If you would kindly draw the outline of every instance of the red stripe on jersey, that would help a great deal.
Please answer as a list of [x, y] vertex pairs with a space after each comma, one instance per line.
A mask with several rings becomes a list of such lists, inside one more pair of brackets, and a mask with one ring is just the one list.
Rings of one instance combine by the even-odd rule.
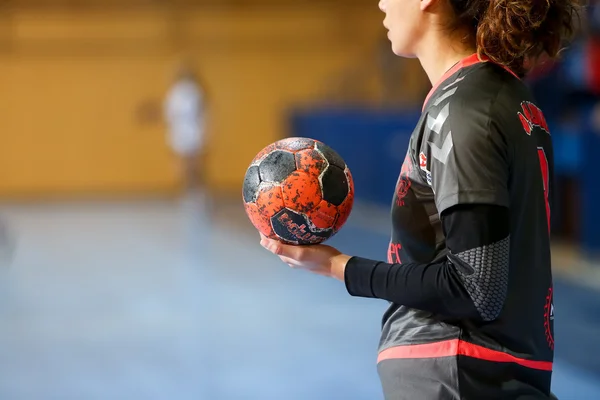
[[[440, 85], [459, 70], [482, 62], [488, 62], [490, 58], [483, 56], [480, 58], [478, 54], [474, 54], [463, 59], [447, 71], [430, 90], [423, 104], [423, 112], [429, 100], [433, 94], [439, 87]], [[503, 68], [513, 75], [519, 79], [519, 77], [511, 70], [507, 67], [503, 65]]]
[[462, 68], [477, 64], [478, 63], [486, 61], [479, 58], [478, 54], [474, 54], [466, 58], [465, 58], [456, 64], [445, 73], [431, 89], [428, 94], [423, 105], [423, 110], [431, 97], [438, 87], [451, 76], [455, 73]]
[[379, 355], [377, 362], [394, 359], [411, 359], [436, 358], [456, 356], [460, 355], [487, 361], [501, 363], [514, 363], [528, 368], [545, 371], [552, 371], [553, 363], [551, 362], [530, 360], [513, 356], [507, 353], [490, 349], [457, 339], [425, 344], [395, 346], [382, 351]]

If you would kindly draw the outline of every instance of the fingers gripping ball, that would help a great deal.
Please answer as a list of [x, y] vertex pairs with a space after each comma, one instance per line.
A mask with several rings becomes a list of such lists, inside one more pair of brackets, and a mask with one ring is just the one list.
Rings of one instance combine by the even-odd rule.
[[319, 141], [306, 138], [287, 138], [269, 145], [259, 152], [247, 170], [243, 187], [243, 198], [247, 215], [254, 226], [265, 236], [290, 244], [315, 244], [323, 242], [338, 232], [348, 219], [352, 209], [354, 197], [354, 188], [351, 174], [343, 159], [332, 149]]

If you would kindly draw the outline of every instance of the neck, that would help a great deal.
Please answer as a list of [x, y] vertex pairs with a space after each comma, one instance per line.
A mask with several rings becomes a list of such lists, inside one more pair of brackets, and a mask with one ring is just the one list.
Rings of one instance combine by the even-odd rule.
[[477, 51], [470, 46], [465, 45], [454, 39], [449, 36], [445, 36], [439, 35], [443, 32], [432, 32], [432, 36], [424, 39], [420, 48], [416, 55], [428, 77], [432, 85], [435, 85], [450, 68], [463, 59], [475, 53]]

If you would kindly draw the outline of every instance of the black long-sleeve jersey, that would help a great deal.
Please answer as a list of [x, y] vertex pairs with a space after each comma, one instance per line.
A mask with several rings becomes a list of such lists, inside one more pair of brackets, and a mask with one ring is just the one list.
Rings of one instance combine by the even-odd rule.
[[378, 364], [386, 399], [408, 399], [412, 400], [545, 398], [549, 397], [554, 346], [553, 331], [554, 312], [550, 249], [550, 217], [553, 169], [553, 153], [550, 133], [543, 114], [535, 104], [526, 86], [511, 72], [474, 54], [454, 66], [432, 90], [425, 103], [422, 115], [413, 133], [397, 185], [391, 211], [393, 230], [386, 263], [354, 257], [348, 262], [345, 274], [346, 287], [351, 295], [384, 299], [392, 302], [384, 317]]

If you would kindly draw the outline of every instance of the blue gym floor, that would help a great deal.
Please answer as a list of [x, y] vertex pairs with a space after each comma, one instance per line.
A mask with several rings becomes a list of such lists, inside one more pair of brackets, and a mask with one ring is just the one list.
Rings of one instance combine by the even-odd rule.
[[[83, 400], [102, 399], [227, 400], [231, 399], [268, 400], [373, 400], [382, 398], [375, 366], [380, 317], [387, 304], [381, 301], [350, 298], [341, 283], [287, 268], [258, 245], [258, 237], [245, 218], [239, 202], [218, 202], [211, 211], [203, 208], [197, 199], [183, 200], [5, 206], [0, 211], [19, 241], [13, 262], [0, 270], [0, 400]], [[553, 389], [560, 399], [600, 400], [600, 371], [598, 338], [600, 334], [600, 293], [558, 280], [556, 289], [557, 349]], [[361, 227], [354, 213], [345, 229], [330, 242], [345, 251], [369, 257], [384, 257], [387, 244], [387, 235]]]

